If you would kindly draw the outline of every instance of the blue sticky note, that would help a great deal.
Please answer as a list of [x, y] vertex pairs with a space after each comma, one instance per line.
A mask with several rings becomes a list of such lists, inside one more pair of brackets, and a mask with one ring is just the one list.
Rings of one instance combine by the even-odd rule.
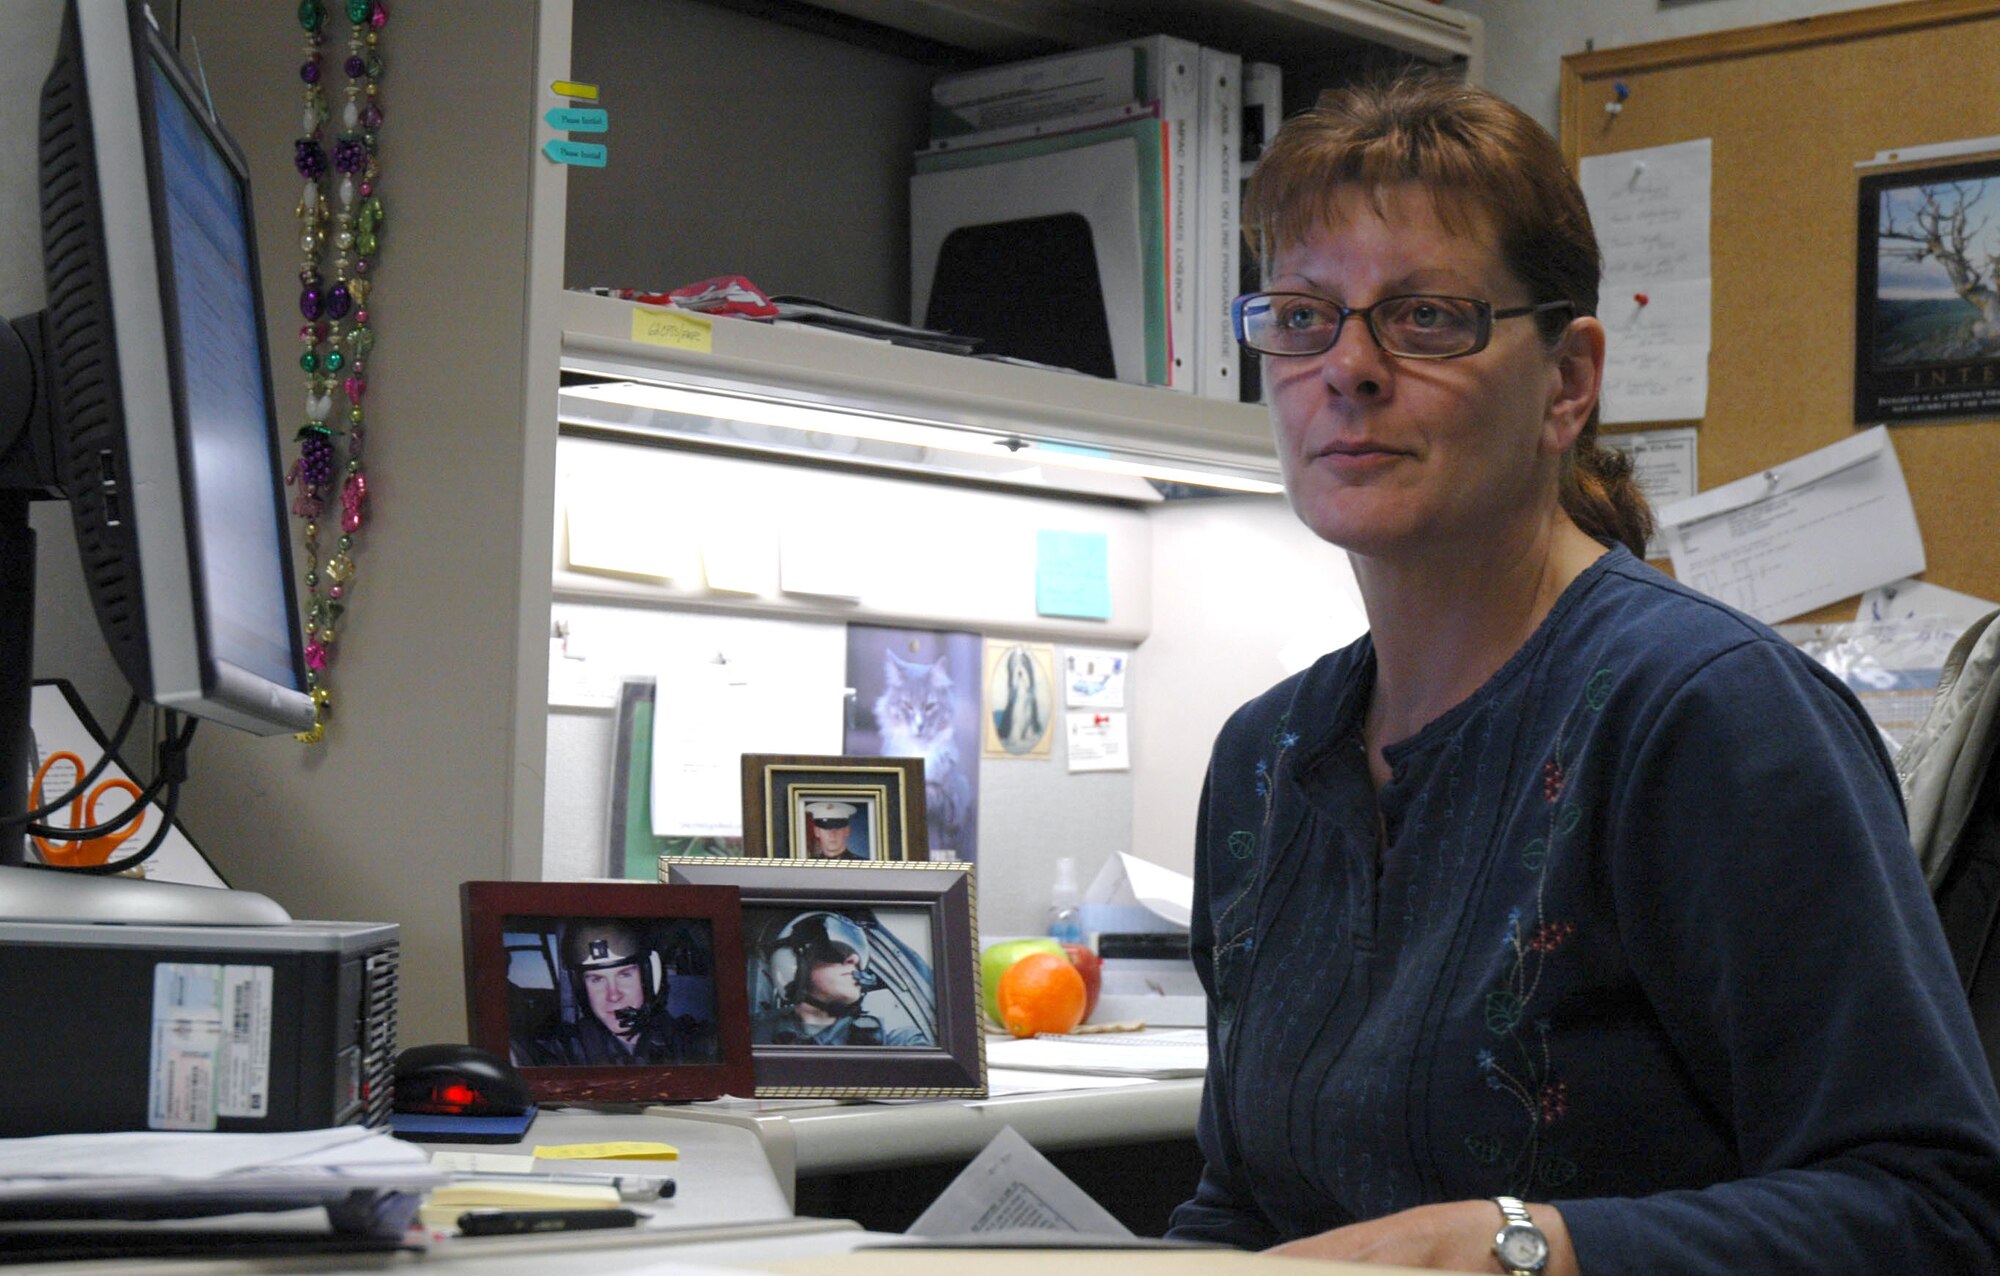
[[608, 128], [608, 110], [601, 108], [556, 107], [546, 112], [544, 118], [551, 127], [564, 131], [592, 133], [605, 132]]
[[1038, 615], [1106, 620], [1112, 615], [1108, 560], [1108, 536], [1102, 533], [1038, 530], [1036, 591]]
[[563, 139], [551, 139], [542, 147], [546, 157], [557, 162], [572, 165], [590, 167], [605, 167], [609, 148], [602, 144], [575, 142]]

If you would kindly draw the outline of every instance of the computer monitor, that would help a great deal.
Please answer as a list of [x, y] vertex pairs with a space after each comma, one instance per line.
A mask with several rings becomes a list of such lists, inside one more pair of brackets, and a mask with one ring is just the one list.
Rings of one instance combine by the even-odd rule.
[[204, 90], [165, 42], [147, 5], [136, 0], [66, 0], [55, 62], [42, 91], [40, 149], [46, 309], [0, 331], [0, 678], [0, 815], [17, 817], [0, 838], [0, 864], [20, 863], [32, 654], [33, 540], [26, 514], [28, 500], [58, 496], [70, 502], [89, 596], [114, 659], [138, 696], [165, 707], [264, 735], [306, 729], [313, 721], [288, 551], [282, 461], [262, 306], [248, 174], [243, 155], [217, 122]]

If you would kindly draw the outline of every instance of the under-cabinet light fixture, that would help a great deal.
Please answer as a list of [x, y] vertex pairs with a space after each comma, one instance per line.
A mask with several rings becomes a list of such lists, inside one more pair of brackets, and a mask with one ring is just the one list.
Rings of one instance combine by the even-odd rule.
[[[1283, 485], [1246, 467], [1242, 471], [1191, 465], [1097, 444], [1078, 445], [985, 427], [941, 422], [694, 387], [617, 380], [566, 385], [562, 389], [561, 419], [565, 424], [602, 425], [606, 422], [587, 410], [592, 404], [606, 404], [672, 418], [726, 421], [809, 436], [833, 436], [969, 455], [1033, 466], [1056, 467], [1261, 494], [1281, 493]], [[670, 420], [651, 419], [645, 432], [667, 435], [681, 433]], [[705, 441], [727, 444], [730, 440], [704, 435]]]

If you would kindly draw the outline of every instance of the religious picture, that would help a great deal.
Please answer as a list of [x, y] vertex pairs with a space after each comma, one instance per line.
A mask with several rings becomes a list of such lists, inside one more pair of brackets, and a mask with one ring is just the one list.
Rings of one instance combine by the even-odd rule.
[[1050, 756], [1053, 733], [1051, 729], [1056, 706], [1053, 648], [1048, 644], [1011, 643], [988, 640], [985, 652], [986, 711], [983, 732], [983, 755], [988, 757], [1045, 759]]

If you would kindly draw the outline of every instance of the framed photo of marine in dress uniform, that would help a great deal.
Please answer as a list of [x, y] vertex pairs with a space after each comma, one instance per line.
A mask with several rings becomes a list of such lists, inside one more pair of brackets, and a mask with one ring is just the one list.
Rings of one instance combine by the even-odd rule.
[[746, 754], [741, 756], [744, 856], [790, 860], [871, 861], [923, 861], [929, 859], [924, 759], [912, 757], [801, 756]]
[[755, 1094], [760, 1097], [920, 1098], [985, 1096], [984, 1040], [980, 1023], [973, 868], [965, 862], [864, 863], [830, 859], [801, 860], [662, 856], [661, 879], [675, 886], [731, 885], [740, 891], [744, 943], [739, 984], [749, 1009]]
[[650, 1102], [748, 1095], [753, 1084], [738, 891], [725, 885], [671, 886], [655, 883], [565, 883], [474, 881], [461, 886], [470, 1041], [513, 1061], [537, 1100], [585, 1102]]

